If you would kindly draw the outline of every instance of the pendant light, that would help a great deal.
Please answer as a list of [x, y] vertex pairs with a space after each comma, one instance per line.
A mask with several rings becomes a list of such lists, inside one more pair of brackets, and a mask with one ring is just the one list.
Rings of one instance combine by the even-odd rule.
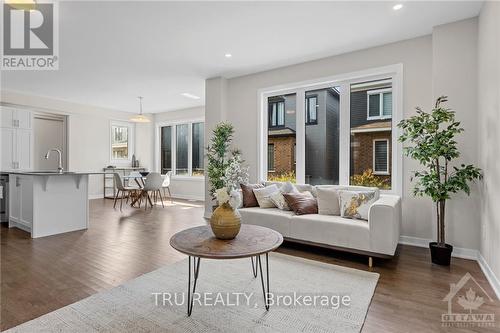
[[142, 96], [138, 96], [139, 101], [140, 105], [140, 109], [139, 114], [132, 117], [129, 120], [133, 122], [142, 123], [146, 123], [150, 122], [150, 119], [149, 119], [143, 115], [142, 105], [142, 101], [143, 97]]
[[25, 11], [34, 10], [36, 6], [36, 0], [5, 0], [4, 2], [11, 7], [18, 10], [23, 10]]

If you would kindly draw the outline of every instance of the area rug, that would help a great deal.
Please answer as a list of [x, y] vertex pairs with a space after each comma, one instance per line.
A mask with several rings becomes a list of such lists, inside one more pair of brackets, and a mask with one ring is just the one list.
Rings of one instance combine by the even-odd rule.
[[[99, 293], [8, 330], [10, 332], [288, 332], [360, 332], [378, 280], [378, 274], [313, 261], [272, 252], [269, 258], [270, 282], [272, 301], [269, 311], [265, 310], [260, 276], [254, 279], [250, 259], [241, 259], [220, 261], [201, 259], [196, 301], [190, 318], [186, 314], [187, 282], [188, 264], [187, 259], [164, 267], [141, 276], [115, 288]], [[265, 264], [263, 269], [265, 277]]]

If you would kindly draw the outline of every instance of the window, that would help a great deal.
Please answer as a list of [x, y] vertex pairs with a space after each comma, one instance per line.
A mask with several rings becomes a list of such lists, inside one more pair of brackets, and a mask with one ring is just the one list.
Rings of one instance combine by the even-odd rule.
[[164, 174], [172, 170], [172, 126], [166, 126], [161, 128], [161, 173]]
[[[391, 80], [383, 79], [374, 81], [351, 83], [350, 98], [351, 102], [350, 109], [350, 184], [364, 186], [375, 186], [385, 189], [392, 189], [392, 182], [389, 171], [391, 161], [390, 141], [392, 137], [392, 85]], [[368, 119], [366, 115], [366, 108], [368, 108]]]
[[310, 97], [306, 97], [306, 124], [309, 125], [314, 125], [318, 123], [318, 119], [317, 118], [319, 106], [318, 103], [318, 97], [316, 96], [308, 96]]
[[176, 175], [189, 175], [188, 164], [188, 158], [189, 154], [188, 152], [189, 130], [189, 124], [176, 125]]
[[159, 165], [162, 174], [172, 170], [172, 175], [183, 176], [204, 176], [204, 122], [190, 122], [181, 124], [158, 126], [160, 148]]
[[[328, 88], [305, 92], [306, 123], [305, 130], [305, 183], [314, 185], [325, 184], [338, 184], [339, 180], [339, 130], [340, 94], [335, 88], [326, 87]], [[321, 120], [317, 117], [319, 110], [321, 110]], [[319, 98], [322, 102], [321, 109], [318, 103]], [[307, 126], [307, 125], [316, 124], [320, 126]]]
[[368, 113], [367, 120], [386, 119], [391, 118], [392, 114], [392, 93], [391, 89], [382, 89], [378, 90], [367, 91], [367, 111]]
[[389, 139], [374, 139], [373, 142], [373, 174], [389, 174]]
[[268, 121], [267, 134], [267, 153], [266, 155], [267, 163], [266, 167], [267, 171], [267, 179], [270, 181], [288, 181], [295, 182], [295, 175], [296, 171], [295, 160], [296, 123], [296, 93], [278, 96], [272, 96], [267, 99], [268, 107], [268, 113], [267, 117]]
[[133, 140], [133, 125], [129, 123], [123, 122], [118, 122], [112, 121], [110, 127], [110, 161], [113, 163], [126, 163], [132, 159], [133, 152], [133, 148], [132, 144]]
[[274, 144], [268, 144], [268, 169], [270, 172], [274, 172]]
[[192, 176], [204, 176], [204, 123], [200, 122], [198, 123], [193, 123], [192, 126]]
[[[371, 186], [401, 194], [402, 190], [402, 146], [397, 140], [397, 134], [393, 127], [401, 118], [402, 65], [392, 65], [381, 68], [348, 74], [341, 74], [331, 78], [321, 78], [314, 81], [309, 80], [307, 84], [293, 83], [287, 86], [282, 85], [269, 88], [260, 92], [261, 117], [259, 123], [260, 138], [258, 180], [279, 181], [295, 181], [301, 184], [307, 183], [312, 185], [329, 184]], [[277, 102], [284, 102], [285, 117], [284, 126], [277, 126]], [[274, 145], [273, 163], [271, 163], [271, 144]]]
[[269, 126], [272, 127], [281, 127], [285, 126], [285, 102], [283, 101], [276, 101], [274, 102], [270, 102], [269, 105]]

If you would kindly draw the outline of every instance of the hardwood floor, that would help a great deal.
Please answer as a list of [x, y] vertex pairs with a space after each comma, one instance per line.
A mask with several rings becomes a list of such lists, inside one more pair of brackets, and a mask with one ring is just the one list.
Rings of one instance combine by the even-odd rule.
[[[113, 200], [91, 200], [90, 209], [91, 216], [90, 227], [87, 231], [81, 231], [31, 240], [28, 234], [17, 229], [8, 229], [4, 224], [1, 228], [1, 322], [0, 329], [4, 330], [72, 303], [98, 292], [114, 287], [138, 276], [179, 260], [185, 257], [169, 246], [169, 238], [176, 232], [189, 227], [206, 224], [201, 203], [180, 201], [150, 210], [126, 208], [121, 212], [112, 208]], [[375, 260], [373, 270], [381, 275], [362, 332], [498, 332], [500, 328], [500, 303], [475, 261], [454, 258], [449, 268], [431, 265], [427, 249], [408, 246], [399, 246], [399, 255], [392, 260]], [[450, 283], [457, 283], [468, 271], [494, 300], [493, 304], [487, 301], [480, 309], [482, 313], [494, 313], [496, 318], [496, 328], [441, 328], [441, 314], [447, 312], [447, 304], [441, 300], [449, 293]], [[278, 250], [282, 253], [363, 270], [369, 270], [366, 257], [292, 244], [286, 244]]]

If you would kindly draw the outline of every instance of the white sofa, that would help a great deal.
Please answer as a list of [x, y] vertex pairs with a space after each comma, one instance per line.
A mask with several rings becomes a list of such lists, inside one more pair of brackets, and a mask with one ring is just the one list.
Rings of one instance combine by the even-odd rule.
[[[339, 216], [314, 214], [302, 215], [296, 215], [290, 211], [284, 211], [277, 208], [262, 208], [256, 207], [239, 209], [244, 224], [253, 224], [268, 227], [281, 233], [286, 240], [330, 248], [367, 255], [371, 257], [369, 261], [371, 267], [372, 257], [390, 258], [394, 255], [400, 235], [401, 211], [401, 199], [398, 195], [381, 194], [379, 199], [370, 206], [368, 221], [343, 218]], [[359, 190], [364, 188], [357, 186], [320, 185], [323, 187], [331, 187], [352, 190]], [[315, 187], [308, 185], [296, 185], [299, 190], [309, 190], [315, 195]]]

